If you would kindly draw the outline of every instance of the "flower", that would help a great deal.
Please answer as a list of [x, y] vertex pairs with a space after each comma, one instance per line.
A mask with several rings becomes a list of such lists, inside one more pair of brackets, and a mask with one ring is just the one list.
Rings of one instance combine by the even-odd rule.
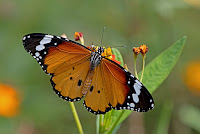
[[83, 44], [84, 45], [83, 33], [81, 32], [75, 32], [74, 37], [75, 37], [75, 41], [80, 41], [82, 45]]
[[200, 62], [198, 61], [194, 61], [190, 63], [189, 63], [186, 68], [184, 80], [186, 85], [190, 91], [197, 95], [200, 95]]
[[16, 115], [18, 111], [20, 101], [19, 103], [19, 97], [17, 91], [12, 87], [8, 85], [2, 84], [0, 84], [0, 116], [2, 116], [11, 117]]
[[138, 55], [140, 52], [140, 48], [138, 47], [133, 47], [133, 50], [134, 54]]
[[102, 57], [103, 56], [111, 60], [112, 60], [112, 54], [113, 56], [112, 51], [110, 47], [106, 48], [104, 46], [104, 52], [102, 53]]
[[148, 47], [147, 46], [143, 44], [144, 45], [142, 45], [139, 47], [140, 51], [142, 54], [143, 55], [147, 53], [148, 51]]

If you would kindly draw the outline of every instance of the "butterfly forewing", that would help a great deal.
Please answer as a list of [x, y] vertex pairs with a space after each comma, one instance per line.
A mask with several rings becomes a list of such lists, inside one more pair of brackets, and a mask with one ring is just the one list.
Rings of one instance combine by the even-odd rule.
[[51, 35], [34, 33], [35, 34], [29, 34], [25, 36], [24, 35], [23, 42], [24, 46], [27, 51], [28, 52], [35, 58], [46, 73], [51, 74], [51, 82], [54, 89], [59, 96], [69, 101], [75, 101], [79, 100], [83, 96], [81, 92], [83, 85], [84, 81], [86, 78], [89, 68], [90, 64], [90, 50], [80, 44], [74, 42], [65, 38], [60, 37]]

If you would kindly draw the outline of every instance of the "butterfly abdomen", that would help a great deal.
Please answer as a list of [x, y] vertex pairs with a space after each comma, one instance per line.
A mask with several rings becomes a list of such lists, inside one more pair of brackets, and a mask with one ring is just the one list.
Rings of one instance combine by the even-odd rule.
[[91, 87], [91, 84], [93, 77], [94, 70], [92, 71], [90, 71], [87, 76], [82, 90], [82, 94], [85, 96], [90, 88], [92, 91], [93, 87], [92, 85]]
[[102, 59], [101, 53], [102, 54], [104, 52], [104, 48], [103, 47], [99, 47], [97, 51], [96, 52], [92, 52], [91, 54], [90, 65], [90, 71], [89, 71], [87, 76], [82, 90], [82, 94], [85, 95], [86, 95], [89, 89], [90, 89], [91, 93], [93, 89], [93, 85], [91, 85], [91, 84], [93, 77], [94, 72], [96, 67], [97, 66], [99, 65]]

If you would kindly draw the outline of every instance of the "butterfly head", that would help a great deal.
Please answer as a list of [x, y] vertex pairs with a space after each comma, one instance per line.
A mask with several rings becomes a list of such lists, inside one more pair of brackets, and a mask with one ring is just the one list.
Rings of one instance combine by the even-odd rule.
[[104, 48], [103, 47], [98, 47], [97, 52], [97, 53], [102, 54], [104, 52]]

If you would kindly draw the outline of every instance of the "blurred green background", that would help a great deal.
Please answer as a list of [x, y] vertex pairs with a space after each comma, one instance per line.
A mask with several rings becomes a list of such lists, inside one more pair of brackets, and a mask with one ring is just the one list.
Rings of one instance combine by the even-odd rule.
[[[158, 55], [173, 43], [184, 35], [187, 35], [187, 42], [182, 54], [178, 62], [170, 75], [153, 95], [156, 106], [155, 109], [147, 113], [139, 113], [133, 112], [131, 116], [123, 122], [121, 127], [117, 133], [152, 134], [168, 134], [196, 134], [200, 133], [199, 117], [200, 109], [200, 95], [196, 92], [200, 89], [193, 87], [188, 86], [187, 77], [193, 78], [193, 73], [186, 75], [187, 67], [193, 62], [199, 63], [200, 57], [199, 51], [200, 49], [200, 0], [153, 0], [149, 1], [141, 0], [101, 0], [97, 1], [87, 0], [77, 0], [73, 1], [67, 0], [59, 0], [55, 1], [45, 0], [0, 0], [0, 84], [8, 84], [14, 87], [20, 96], [20, 104], [18, 114], [13, 117], [8, 117], [0, 116], [0, 134], [62, 134], [67, 133], [74, 134], [78, 132], [70, 107], [68, 102], [62, 100], [57, 97], [52, 89], [49, 78], [42, 70], [36, 61], [23, 49], [22, 38], [25, 34], [36, 32], [46, 33], [56, 35], [66, 34], [69, 38], [73, 40], [74, 32], [82, 32], [84, 36], [85, 45], [92, 45], [90, 44], [100, 45], [102, 30], [104, 26], [106, 27], [103, 40], [103, 45], [107, 47], [112, 46], [126, 45], [126, 48], [118, 48], [124, 57], [124, 61], [128, 66], [130, 71], [133, 73], [133, 58], [132, 47], [146, 44], [149, 48], [146, 60], [147, 64]], [[95, 134], [95, 118], [96, 116], [86, 111], [81, 102], [75, 103], [85, 133], [90, 134]], [[137, 67], [138, 71], [141, 71], [142, 59], [139, 55]], [[194, 77], [200, 80], [200, 76]], [[196, 67], [200, 70], [200, 66]]]

